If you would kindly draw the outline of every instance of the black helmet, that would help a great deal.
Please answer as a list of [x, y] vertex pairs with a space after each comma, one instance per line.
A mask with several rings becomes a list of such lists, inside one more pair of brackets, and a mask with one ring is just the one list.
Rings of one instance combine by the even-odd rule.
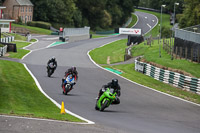
[[112, 79], [112, 85], [115, 87], [119, 86], [118, 85], [118, 79]]
[[73, 72], [76, 71], [76, 67], [72, 66], [72, 70]]
[[56, 60], [54, 55], [51, 59], [53, 61], [55, 61]]

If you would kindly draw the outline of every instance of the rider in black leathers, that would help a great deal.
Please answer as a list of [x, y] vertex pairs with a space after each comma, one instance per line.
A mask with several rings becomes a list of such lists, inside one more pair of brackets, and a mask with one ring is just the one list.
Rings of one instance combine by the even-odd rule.
[[54, 56], [50, 59], [49, 60], [47, 63], [47, 69], [49, 69], [49, 64], [52, 63], [53, 63], [54, 67], [55, 65], [54, 72], [57, 67], [57, 62], [55, 57]]
[[121, 88], [119, 84], [118, 85], [118, 80], [116, 79], [112, 79], [112, 81], [108, 83], [106, 84], [108, 85], [103, 85], [101, 90], [100, 88], [98, 99], [99, 99], [101, 95], [105, 92], [107, 88], [113, 88], [114, 90], [117, 94], [115, 101], [114, 100], [112, 104], [119, 104], [120, 103], [120, 99], [119, 98], [121, 94], [120, 89], [121, 91]]

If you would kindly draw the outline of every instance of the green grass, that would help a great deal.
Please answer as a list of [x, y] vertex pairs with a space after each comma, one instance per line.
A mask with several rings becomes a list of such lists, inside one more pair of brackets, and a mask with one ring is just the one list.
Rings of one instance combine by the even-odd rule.
[[151, 62], [155, 62], [153, 63], [159, 64], [163, 66], [171, 68], [176, 69], [182, 70], [198, 78], [200, 78], [200, 64], [196, 63], [193, 63], [187, 60], [183, 59], [177, 59], [171, 60], [171, 56], [165, 51], [162, 49], [162, 45], [161, 48], [161, 59], [159, 56], [159, 46], [158, 41], [154, 41], [154, 43], [151, 47], [148, 45], [144, 45], [144, 43], [138, 44], [140, 45], [135, 46], [132, 48], [132, 52], [133, 56], [137, 56], [144, 55], [145, 60]]
[[110, 57], [110, 64], [118, 62], [124, 61], [125, 48], [128, 46], [126, 45], [127, 39], [122, 39], [124, 40], [119, 40], [108, 45], [102, 46], [104, 47], [97, 48], [94, 50], [90, 52], [90, 54], [93, 60], [99, 64], [107, 64], [107, 59], [109, 55]]
[[68, 114], [62, 115], [60, 113], [60, 109], [55, 105], [40, 92], [31, 76], [30, 75], [26, 70], [22, 64], [14, 62], [1, 60], [0, 63], [0, 114], [13, 115], [32, 117], [43, 118], [69, 121], [80, 122], [81, 120], [72, 116]]
[[[114, 66], [110, 67], [114, 69], [123, 71], [123, 74], [120, 75], [135, 82], [143, 85], [154, 89], [162, 92], [167, 93], [171, 95], [179, 97], [186, 100], [194, 102], [200, 104], [200, 96], [197, 94], [191, 93], [193, 92], [184, 91], [180, 89], [176, 88], [172, 86], [161, 82], [143, 74], [134, 70], [135, 66], [134, 62], [133, 64], [119, 65]], [[104, 67], [108, 67], [110, 66], [103, 66]]]
[[127, 26], [127, 28], [131, 28], [134, 24], [135, 26], [135, 24], [137, 21], [137, 16], [134, 14], [132, 14], [132, 19], [131, 23]]
[[8, 35], [13, 36], [15, 37], [15, 41], [16, 40], [26, 41], [28, 39], [24, 36], [22, 36], [18, 34], [13, 33], [9, 33]]
[[[162, 28], [164, 26], [169, 28], [173, 27], [170, 25], [170, 15], [168, 14], [162, 13]], [[161, 13], [155, 12], [144, 10], [138, 9], [134, 9], [137, 11], [143, 12], [155, 15], [158, 19], [159, 20], [158, 24], [160, 23], [160, 19]], [[151, 33], [153, 37], [157, 37], [157, 36], [159, 33], [160, 27], [158, 26], [160, 25], [156, 25], [152, 31], [145, 35], [148, 36], [149, 36]]]
[[106, 37], [108, 36], [102, 35], [94, 35], [93, 33], [92, 38], [99, 38]]
[[10, 43], [15, 43], [17, 47], [17, 52], [7, 52], [9, 53], [9, 57], [12, 58], [16, 58], [20, 59], [25, 55], [30, 52], [28, 51], [30, 50], [21, 49], [24, 47], [30, 45], [28, 44], [32, 44], [28, 42], [12, 42]]
[[34, 39], [31, 39], [30, 42], [36, 42], [38, 40]]
[[52, 31], [50, 30], [45, 29], [41, 28], [28, 26], [24, 25], [14, 24], [13, 22], [12, 26], [15, 27], [23, 27], [29, 30], [31, 34], [39, 34], [50, 35]]

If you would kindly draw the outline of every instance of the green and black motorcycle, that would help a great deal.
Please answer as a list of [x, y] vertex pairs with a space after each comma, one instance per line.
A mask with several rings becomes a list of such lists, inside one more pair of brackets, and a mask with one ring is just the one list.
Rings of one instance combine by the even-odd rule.
[[97, 101], [96, 104], [95, 109], [97, 110], [104, 111], [105, 108], [109, 107], [109, 106], [116, 98], [117, 93], [113, 91], [115, 90], [111, 88], [107, 88], [106, 90]]

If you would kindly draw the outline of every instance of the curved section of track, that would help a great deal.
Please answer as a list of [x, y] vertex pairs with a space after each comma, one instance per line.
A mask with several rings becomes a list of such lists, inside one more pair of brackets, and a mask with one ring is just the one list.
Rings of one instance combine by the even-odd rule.
[[[135, 133], [139, 132], [144, 133], [185, 133], [200, 133], [200, 128], [199, 124], [200, 120], [200, 107], [196, 105], [165, 95], [142, 86], [138, 85], [105, 70], [101, 69], [91, 62], [87, 55], [87, 51], [119, 39], [126, 38], [128, 36], [123, 36], [118, 36], [105, 38], [85, 40], [83, 41], [65, 44], [50, 48], [35, 51], [28, 55], [23, 61], [32, 72], [39, 82], [45, 93], [46, 93], [52, 98], [60, 104], [63, 100], [65, 103], [65, 107], [69, 110], [85, 118], [95, 122], [97, 124], [107, 127], [111, 127], [119, 130], [119, 132], [128, 132]], [[122, 89], [121, 104], [111, 106], [103, 112], [99, 112], [94, 109], [96, 100], [95, 99], [101, 86], [108, 82], [113, 78], [118, 78]], [[66, 96], [62, 94], [61, 85], [61, 80], [66, 70], [72, 66], [76, 66], [79, 73], [79, 79], [73, 90]], [[51, 56], [56, 56], [58, 63], [58, 68], [50, 79], [47, 77], [46, 68], [46, 63]], [[140, 21], [135, 27], [143, 29], [144, 27], [139, 27], [139, 23], [143, 24], [146, 18], [138, 20]], [[143, 33], [147, 32], [149, 30], [144, 28]], [[139, 19], [144, 15], [138, 15]]]

